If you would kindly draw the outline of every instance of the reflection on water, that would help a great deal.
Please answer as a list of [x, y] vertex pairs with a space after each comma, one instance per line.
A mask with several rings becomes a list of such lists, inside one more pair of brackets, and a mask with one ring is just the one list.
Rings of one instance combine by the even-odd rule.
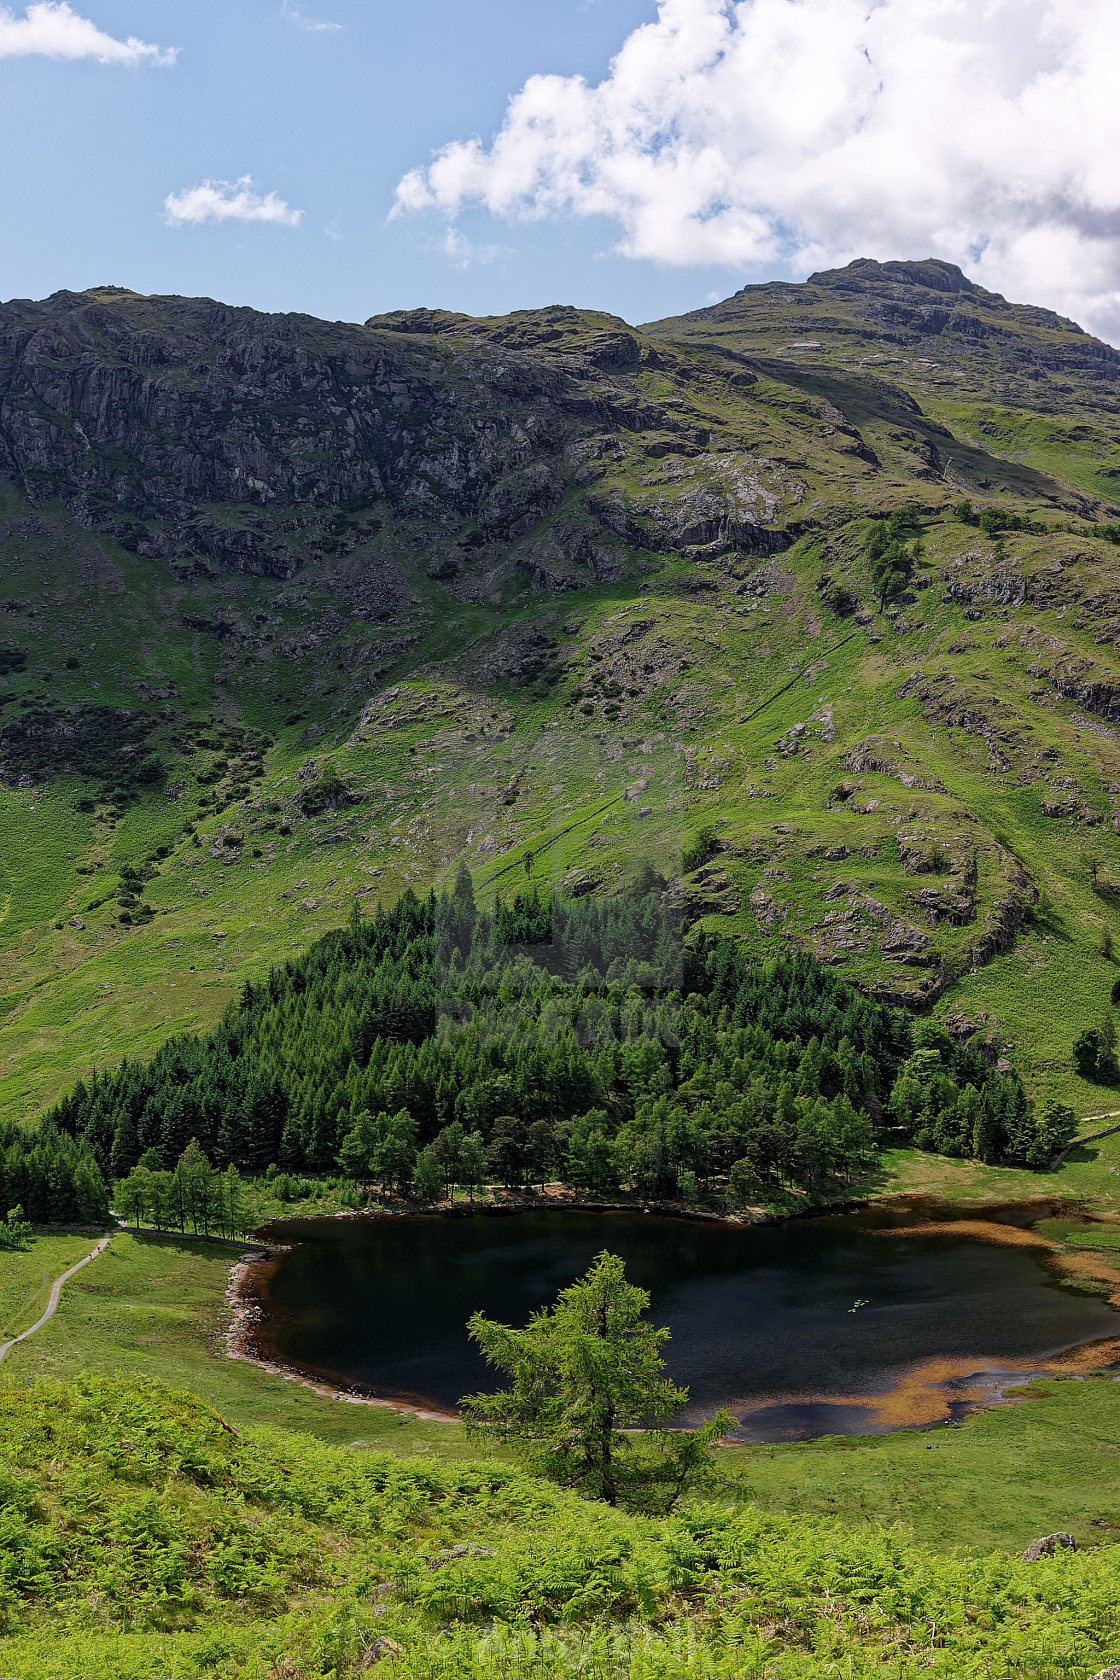
[[474, 1309], [518, 1325], [584, 1270], [604, 1247], [625, 1257], [630, 1278], [651, 1292], [653, 1318], [673, 1328], [666, 1359], [672, 1376], [691, 1390], [683, 1422], [695, 1421], [727, 1403], [740, 1419], [743, 1440], [783, 1440], [829, 1433], [866, 1434], [945, 1418], [998, 1395], [1003, 1387], [1073, 1346], [1117, 1335], [1120, 1320], [1101, 1298], [1074, 1292], [1058, 1282], [1041, 1247], [1016, 1239], [1022, 1216], [1007, 1215], [1008, 1245], [988, 1240], [1000, 1228], [958, 1217], [939, 1229], [922, 1210], [878, 1210], [753, 1228], [700, 1223], [625, 1212], [537, 1211], [459, 1218], [298, 1221], [271, 1227], [269, 1234], [298, 1244], [266, 1270], [260, 1286], [265, 1310], [259, 1341], [266, 1356], [329, 1380], [387, 1397], [422, 1399], [450, 1409], [463, 1394], [495, 1383], [466, 1338], [464, 1324]]

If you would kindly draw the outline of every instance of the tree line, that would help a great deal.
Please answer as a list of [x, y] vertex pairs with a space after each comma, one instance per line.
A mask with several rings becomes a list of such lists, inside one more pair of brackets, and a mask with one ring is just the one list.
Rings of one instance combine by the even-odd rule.
[[128, 1221], [198, 1235], [235, 1235], [246, 1226], [248, 1210], [243, 1179], [231, 1163], [223, 1173], [211, 1167], [197, 1140], [192, 1140], [169, 1169], [158, 1151], [148, 1151], [110, 1191], [108, 1175], [88, 1138], [74, 1136], [48, 1115], [34, 1130], [11, 1123], [0, 1123], [0, 1206], [10, 1208], [6, 1221], [0, 1221], [0, 1249], [24, 1246], [32, 1225], [106, 1225], [114, 1211]]
[[818, 1196], [853, 1183], [873, 1160], [886, 1129], [946, 1153], [1036, 1165], [1052, 1150], [1062, 1116], [1036, 1115], [1016, 1076], [997, 1072], [983, 1052], [955, 1042], [938, 1026], [868, 999], [804, 952], [756, 962], [729, 938], [696, 930], [686, 939], [663, 882], [649, 870], [626, 892], [567, 901], [529, 889], [482, 911], [464, 869], [451, 889], [421, 898], [407, 891], [397, 903], [336, 931], [244, 991], [213, 1032], [171, 1039], [147, 1062], [128, 1059], [83, 1081], [50, 1112], [47, 1128], [74, 1141], [106, 1178], [125, 1181], [142, 1161], [148, 1173], [173, 1173], [192, 1140], [219, 1171], [337, 1174], [391, 1195], [436, 1198], [444, 1189], [498, 1182], [515, 1189], [557, 1178], [579, 1192], [777, 1201]]
[[31, 1131], [11, 1122], [0, 1122], [0, 1206], [19, 1211], [22, 1218], [36, 1224], [104, 1225], [110, 1218], [109, 1193], [102, 1167], [89, 1143], [77, 1140], [69, 1130], [48, 1119]]
[[147, 1223], [161, 1230], [174, 1230], [199, 1236], [219, 1234], [230, 1238], [242, 1232], [247, 1221], [248, 1205], [240, 1173], [231, 1163], [223, 1173], [212, 1168], [196, 1139], [191, 1140], [172, 1170], [164, 1169], [158, 1151], [149, 1151], [115, 1187], [115, 1211], [127, 1221], [134, 1221], [138, 1228]]

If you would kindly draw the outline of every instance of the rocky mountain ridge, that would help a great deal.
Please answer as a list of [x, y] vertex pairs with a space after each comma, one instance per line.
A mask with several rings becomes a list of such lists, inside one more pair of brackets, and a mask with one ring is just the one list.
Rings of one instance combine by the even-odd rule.
[[[581, 486], [602, 477], [594, 463], [618, 449], [618, 435], [655, 432], [686, 449], [704, 447], [705, 435], [627, 378], [655, 355], [621, 324], [569, 310], [543, 311], [500, 330], [423, 311], [376, 318], [361, 328], [232, 309], [203, 300], [153, 299], [107, 289], [93, 294], [57, 294], [42, 305], [8, 304], [0, 312], [0, 469], [33, 500], [60, 499], [81, 519], [143, 555], [289, 577], [308, 556], [353, 553], [388, 519], [416, 522], [433, 545], [515, 543]], [[575, 563], [602, 569], [612, 548], [638, 534], [620, 513], [584, 498]]]
[[[876, 995], [939, 1010], [1019, 1052], [1023, 1073], [1047, 1089], [1070, 1079], [1062, 1018], [1100, 1011], [1120, 936], [1120, 568], [1113, 497], [1120, 466], [1117, 353], [1049, 312], [1006, 303], [943, 263], [859, 264], [794, 285], [751, 286], [711, 309], [644, 327], [563, 305], [484, 320], [436, 310], [396, 311], [353, 326], [105, 288], [0, 306], [0, 1019], [15, 1100], [33, 1104], [81, 1066], [208, 1020], [240, 980], [347, 915], [355, 898], [428, 886], [466, 859], [484, 893], [546, 878], [572, 891], [614, 890], [642, 857], [673, 875], [684, 920], [711, 917], [761, 952], [802, 945]], [[868, 543], [890, 515], [905, 534], [907, 585], [889, 601], [878, 592]]]
[[[715, 309], [642, 333], [612, 317], [557, 307], [485, 322], [437, 311], [396, 312], [357, 326], [229, 308], [206, 300], [147, 298], [113, 288], [0, 306], [0, 470], [35, 503], [58, 498], [80, 519], [143, 556], [290, 578], [308, 558], [376, 551], [386, 522], [407, 524], [410, 542], [428, 542], [449, 572], [518, 564], [547, 587], [584, 583], [625, 569], [623, 550], [674, 552], [722, 540], [747, 553], [772, 551], [829, 515], [818, 481], [859, 461], [872, 469], [861, 495], [889, 499], [893, 450], [867, 441], [841, 392], [822, 393], [806, 407], [800, 366], [757, 368], [726, 340], [756, 335], [758, 321], [796, 290], [796, 322], [813, 320], [803, 302], [838, 297], [853, 321], [829, 320], [813, 330], [924, 346], [931, 333], [974, 349], [996, 335], [1031, 350], [1030, 375], [1049, 381], [1048, 360], [1095, 381], [1094, 399], [1120, 388], [1120, 355], [1044, 311], [1013, 309], [942, 265], [885, 265], [857, 264], [799, 287], [752, 287]], [[931, 429], [913, 398], [883, 381], [869, 382], [883, 418]], [[806, 409], [819, 464], [796, 450], [797, 404]], [[924, 466], [932, 482], [955, 441], [945, 429]], [[1070, 496], [1043, 482], [1016, 486], [1068, 506]], [[949, 311], [912, 300], [930, 292], [969, 304]], [[785, 388], [780, 425], [759, 379]], [[899, 268], [921, 272], [920, 285], [893, 275]], [[958, 476], [971, 468], [957, 450]]]
[[[1038, 306], [1015, 304], [969, 280], [957, 266], [938, 260], [881, 263], [863, 258], [842, 269], [815, 272], [801, 285], [778, 282], [746, 287], [718, 305], [650, 325], [647, 331], [675, 339], [696, 337], [757, 354], [782, 349], [814, 363], [824, 360], [856, 367], [895, 365], [926, 389], [948, 381], [985, 397], [1028, 397], [1032, 405], [1059, 410], [1085, 405], [1112, 413], [1120, 412], [1120, 351], [1086, 333], [1077, 323]], [[811, 332], [811, 339], [788, 342], [794, 331]]]

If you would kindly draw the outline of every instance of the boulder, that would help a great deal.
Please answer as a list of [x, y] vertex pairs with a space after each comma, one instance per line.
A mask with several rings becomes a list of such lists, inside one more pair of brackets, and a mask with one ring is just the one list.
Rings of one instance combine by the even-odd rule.
[[599, 883], [597, 877], [592, 873], [577, 868], [572, 870], [564, 876], [561, 882], [561, 891], [571, 898], [578, 898], [593, 892], [598, 888]]
[[1077, 1550], [1076, 1542], [1073, 1536], [1065, 1532], [1057, 1532], [1032, 1542], [1025, 1550], [1024, 1557], [1025, 1561], [1036, 1561], [1044, 1557], [1055, 1555], [1059, 1549]]
[[448, 1562], [474, 1557], [485, 1558], [494, 1556], [492, 1548], [470, 1543], [459, 1543], [436, 1553], [430, 1560], [430, 1568], [438, 1569]]
[[387, 1636], [383, 1636], [374, 1640], [372, 1644], [367, 1648], [365, 1658], [361, 1666], [367, 1667], [388, 1657], [394, 1657], [403, 1654], [403, 1647], [395, 1640]]

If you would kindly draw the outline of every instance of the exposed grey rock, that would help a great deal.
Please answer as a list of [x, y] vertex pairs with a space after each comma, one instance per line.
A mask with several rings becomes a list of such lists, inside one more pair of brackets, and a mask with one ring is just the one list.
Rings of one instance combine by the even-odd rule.
[[[108, 289], [89, 293], [60, 292], [41, 303], [17, 301], [0, 308], [0, 466], [33, 500], [58, 497], [80, 516], [142, 554], [286, 576], [313, 554], [365, 555], [351, 582], [365, 616], [383, 617], [399, 584], [376, 559], [378, 519], [422, 515], [452, 531], [473, 525], [485, 539], [511, 540], [533, 528], [573, 479], [561, 453], [574, 437], [630, 421], [633, 395], [595, 389], [604, 368], [630, 370], [641, 358], [633, 334], [582, 328], [587, 382], [562, 359], [531, 347], [495, 349], [478, 324], [437, 312], [418, 312], [361, 326], [231, 308], [206, 299], [148, 298]], [[365, 574], [377, 572], [371, 604]]]
[[736, 915], [740, 909], [742, 900], [739, 887], [723, 869], [713, 865], [704, 865], [682, 880], [671, 882], [666, 894], [666, 902], [671, 909], [682, 912], [687, 920], [695, 920], [708, 915]]
[[1029, 1561], [1036, 1561], [1044, 1557], [1053, 1556], [1060, 1549], [1077, 1550], [1076, 1542], [1073, 1536], [1063, 1530], [1041, 1538], [1030, 1543], [1024, 1553], [1024, 1560]]
[[574, 869], [561, 879], [560, 885], [561, 893], [572, 898], [578, 898], [597, 890], [599, 883], [596, 877], [588, 871], [580, 869]]
[[[665, 359], [621, 320], [565, 307], [523, 312], [489, 323], [444, 311], [404, 310], [357, 325], [229, 307], [206, 299], [142, 297], [115, 287], [0, 306], [0, 469], [33, 501], [59, 498], [81, 519], [146, 557], [169, 559], [184, 580], [216, 567], [287, 578], [312, 557], [351, 557], [342, 590], [354, 612], [375, 621], [392, 618], [407, 600], [391, 537], [406, 524], [438, 552], [427, 569], [436, 581], [457, 584], [488, 547], [526, 543], [511, 559], [547, 589], [567, 589], [622, 575], [626, 548], [686, 551], [700, 547], [765, 555], [789, 545], [772, 522], [806, 493], [783, 465], [713, 441], [707, 429], [652, 400], [634, 374]], [[671, 458], [681, 485], [633, 505], [615, 488], [573, 502], [570, 492], [593, 484], [627, 451]]]
[[432, 1569], [436, 1569], [449, 1562], [457, 1561], [469, 1557], [487, 1558], [493, 1555], [493, 1548], [471, 1543], [458, 1543], [435, 1554], [430, 1561]]
[[370, 1664], [378, 1662], [388, 1657], [395, 1657], [403, 1654], [404, 1649], [399, 1642], [388, 1636], [383, 1636], [376, 1639], [368, 1646], [364, 1661]]
[[555, 644], [544, 630], [523, 621], [516, 621], [474, 647], [456, 663], [454, 669], [474, 683], [506, 683], [521, 686], [554, 676]]

